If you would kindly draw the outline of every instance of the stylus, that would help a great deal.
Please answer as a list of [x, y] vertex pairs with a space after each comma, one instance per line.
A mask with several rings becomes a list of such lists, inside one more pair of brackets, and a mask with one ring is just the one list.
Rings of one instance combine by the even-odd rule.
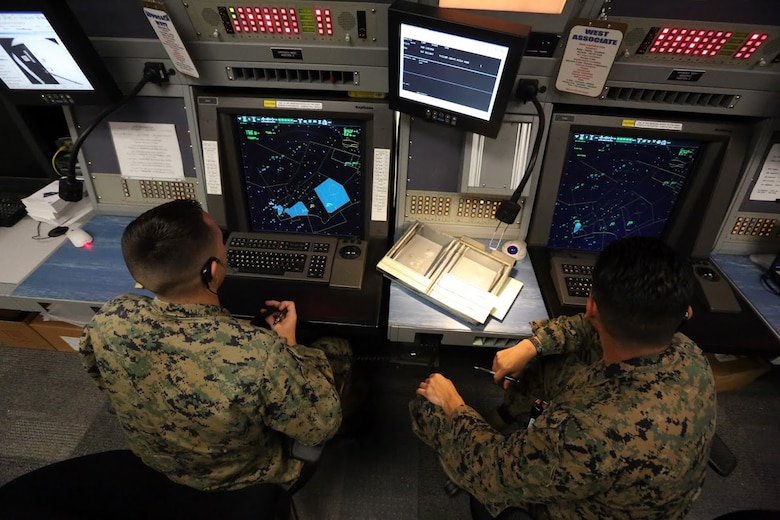
[[[493, 375], [495, 375], [495, 372], [491, 370], [482, 367], [476, 366], [474, 366], [474, 369]], [[520, 383], [520, 381], [516, 378], [509, 376], [504, 376], [504, 379], [508, 381], [516, 383]]]
[[275, 317], [273, 322], [273, 326], [278, 324], [284, 319], [287, 313], [286, 309], [278, 312], [278, 313]]

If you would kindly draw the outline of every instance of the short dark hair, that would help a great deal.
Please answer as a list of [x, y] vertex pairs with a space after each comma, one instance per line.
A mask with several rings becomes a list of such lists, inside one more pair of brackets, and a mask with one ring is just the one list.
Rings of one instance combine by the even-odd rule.
[[688, 262], [677, 255], [673, 249], [658, 239], [643, 237], [633, 237], [613, 241], [600, 254], [594, 266], [592, 296], [597, 305], [602, 322], [607, 332], [619, 340], [628, 341], [644, 344], [656, 344], [669, 341], [682, 322], [693, 297], [694, 283], [692, 268]]
[[193, 200], [181, 199], [162, 204], [143, 213], [128, 225], [122, 235], [121, 246], [124, 259], [129, 271], [135, 280], [154, 293], [161, 295], [172, 294], [186, 289], [199, 279], [200, 269], [208, 257], [212, 255], [214, 237], [212, 229], [204, 219], [204, 213], [200, 204]]

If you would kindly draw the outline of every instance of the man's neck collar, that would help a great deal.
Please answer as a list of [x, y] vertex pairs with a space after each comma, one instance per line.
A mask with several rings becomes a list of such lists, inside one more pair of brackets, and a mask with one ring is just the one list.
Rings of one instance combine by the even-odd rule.
[[669, 346], [668, 342], [662, 344], [652, 345], [633, 343], [619, 342], [608, 335], [602, 335], [601, 338], [604, 362], [607, 364], [623, 362], [629, 359], [653, 355], [657, 355], [663, 353]]

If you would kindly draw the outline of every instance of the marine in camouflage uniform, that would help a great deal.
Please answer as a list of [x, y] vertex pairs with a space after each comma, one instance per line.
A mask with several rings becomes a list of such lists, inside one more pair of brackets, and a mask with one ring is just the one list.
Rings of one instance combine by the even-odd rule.
[[[498, 431], [460, 397], [451, 382], [437, 373], [422, 382], [410, 404], [413, 432], [438, 453], [444, 471], [453, 482], [470, 493], [493, 516], [510, 507], [526, 508], [535, 519], [568, 520], [595, 519], [683, 519], [701, 490], [716, 421], [714, 379], [709, 364], [699, 348], [682, 333], [666, 333], [681, 316], [694, 290], [689, 265], [683, 260], [671, 260], [667, 246], [642, 238], [613, 242], [604, 252], [606, 268], [595, 263], [593, 291], [584, 314], [530, 323], [538, 345], [525, 339], [512, 348], [497, 352], [493, 367], [498, 381], [511, 368], [524, 365], [519, 384], [511, 383], [507, 387], [505, 404], [512, 415], [527, 414], [536, 399], [545, 399], [550, 405], [530, 426], [507, 434]], [[617, 334], [625, 334], [625, 330], [636, 330], [626, 347], [616, 343]], [[615, 318], [624, 314], [626, 321], [615, 325]], [[643, 306], [653, 310], [648, 314], [636, 311]]]
[[342, 415], [338, 389], [343, 389], [349, 378], [351, 352], [347, 340], [332, 338], [315, 341], [311, 346], [291, 345], [275, 332], [238, 321], [217, 305], [174, 304], [138, 295], [125, 295], [106, 303], [86, 327], [79, 346], [83, 364], [102, 390], [106, 393], [134, 453], [148, 465], [178, 483], [204, 490], [231, 490], [262, 482], [278, 483], [288, 487], [299, 477], [303, 463], [290, 455], [293, 441], [312, 447], [332, 437], [340, 426]]
[[529, 382], [526, 393], [516, 392], [512, 384], [507, 392], [512, 412], [527, 414], [536, 398], [546, 399], [550, 405], [534, 422], [532, 426], [504, 436], [488, 425], [478, 412], [467, 406], [459, 407], [451, 417], [422, 397], [415, 397], [410, 406], [415, 434], [439, 453], [442, 466], [451, 480], [470, 492], [494, 515], [511, 506], [521, 506], [538, 519], [588, 519], [655, 518], [668, 520], [684, 517], [703, 483], [715, 421], [714, 384], [708, 362], [696, 345], [684, 335], [677, 333], [665, 353], [604, 365], [598, 335], [587, 319], [580, 315], [532, 322], [532, 331], [540, 339], [545, 355], [529, 367], [521, 380]]

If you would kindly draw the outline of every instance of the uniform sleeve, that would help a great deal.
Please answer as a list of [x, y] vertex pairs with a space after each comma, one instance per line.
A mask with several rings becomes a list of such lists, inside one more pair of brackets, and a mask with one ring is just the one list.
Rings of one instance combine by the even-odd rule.
[[100, 389], [104, 391], [106, 390], [106, 386], [98, 369], [93, 345], [92, 336], [94, 332], [90, 322], [85, 327], [79, 343], [79, 352], [82, 364], [85, 368], [87, 372], [97, 384]]
[[595, 350], [601, 354], [601, 347], [598, 334], [588, 319], [582, 313], [574, 316], [562, 316], [557, 318], [534, 321], [530, 323], [533, 334], [539, 338], [541, 344], [543, 355], [569, 353], [586, 349]]
[[487, 424], [475, 410], [463, 405], [448, 418], [443, 412], [428, 414], [424, 421], [430, 429], [438, 429], [438, 435], [428, 436], [424, 440], [439, 453], [443, 469], [453, 481], [473, 495], [495, 515], [509, 506], [533, 503], [557, 502], [563, 498], [570, 501], [585, 498], [608, 488], [612, 462], [603, 442], [590, 437], [585, 433], [589, 427], [579, 420], [563, 412], [541, 416], [530, 429], [503, 436]]
[[325, 355], [321, 350], [301, 345], [288, 346], [281, 342], [272, 348], [273, 352], [267, 360], [261, 387], [261, 398], [265, 405], [264, 421], [271, 428], [305, 445], [311, 446], [319, 444], [331, 438], [337, 431], [341, 423], [341, 405], [339, 396], [335, 388], [333, 374], [329, 363]]

